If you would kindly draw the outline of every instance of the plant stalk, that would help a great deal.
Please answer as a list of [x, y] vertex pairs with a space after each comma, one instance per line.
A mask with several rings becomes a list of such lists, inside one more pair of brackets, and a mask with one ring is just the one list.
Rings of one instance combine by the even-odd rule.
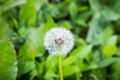
[[62, 62], [60, 54], [58, 57], [58, 62], [59, 74], [60, 80], [63, 80], [63, 76], [62, 69]]

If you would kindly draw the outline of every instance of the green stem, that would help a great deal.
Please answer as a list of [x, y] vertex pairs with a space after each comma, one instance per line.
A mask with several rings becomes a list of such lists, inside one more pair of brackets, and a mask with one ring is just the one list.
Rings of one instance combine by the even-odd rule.
[[76, 80], [80, 80], [80, 74], [79, 73], [80, 72], [76, 73]]
[[58, 62], [59, 74], [60, 80], [63, 80], [62, 67], [62, 62], [60, 54], [58, 57]]

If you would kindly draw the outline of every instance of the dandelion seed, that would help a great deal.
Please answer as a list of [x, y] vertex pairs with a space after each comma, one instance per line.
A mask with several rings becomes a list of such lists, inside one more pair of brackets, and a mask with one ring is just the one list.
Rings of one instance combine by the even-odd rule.
[[44, 39], [44, 43], [45, 47], [49, 52], [49, 53], [54, 54], [63, 55], [67, 55], [67, 53], [69, 53], [73, 47], [74, 45], [74, 40], [73, 35], [70, 31], [65, 29], [66, 28], [52, 28], [51, 30], [47, 32]]

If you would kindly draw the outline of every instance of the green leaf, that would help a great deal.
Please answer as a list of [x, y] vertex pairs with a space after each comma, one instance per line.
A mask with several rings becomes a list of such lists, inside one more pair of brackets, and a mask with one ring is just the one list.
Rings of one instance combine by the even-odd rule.
[[103, 60], [99, 62], [98, 63], [98, 68], [103, 68], [107, 67], [116, 62], [117, 58], [108, 58]]
[[87, 35], [87, 40], [86, 38], [87, 42], [88, 42], [94, 45], [97, 45], [101, 43], [102, 35], [103, 31], [107, 25], [107, 20], [98, 13], [94, 14], [94, 15], [91, 21], [89, 22], [89, 26], [90, 28]]
[[107, 42], [107, 45], [116, 45], [117, 43], [117, 37], [118, 36], [114, 35], [112, 37], [111, 36]]
[[70, 55], [74, 55], [79, 58], [83, 59], [87, 57], [90, 53], [92, 49], [92, 45], [86, 45], [88, 46], [81, 47], [74, 50]]
[[86, 66], [84, 70], [85, 71], [89, 70], [93, 70], [99, 67], [95, 64], [91, 63], [91, 64]]
[[42, 6], [48, 1], [46, 0], [37, 0], [35, 2], [34, 0], [34, 4], [37, 12], [38, 11], [39, 11]]
[[46, 79], [51, 78], [56, 76], [56, 72], [55, 74], [57, 67], [57, 56], [53, 55], [49, 55], [45, 63], [46, 73], [45, 72], [45, 77]]
[[0, 80], [16, 80], [18, 68], [17, 70], [17, 62], [16, 53], [12, 44], [8, 41], [0, 41]]
[[[19, 76], [29, 72], [30, 71], [35, 68], [35, 62], [34, 61], [35, 55], [32, 53], [30, 48], [31, 48], [28, 40], [22, 47], [19, 52], [18, 59], [19, 75]], [[23, 67], [23, 65], [24, 65], [24, 66]]]
[[103, 50], [103, 56], [106, 57], [110, 57], [115, 54], [115, 53], [117, 49], [116, 45], [107, 45]]
[[13, 34], [13, 32], [9, 26], [9, 25], [6, 19], [4, 18], [6, 17], [1, 17], [0, 15], [0, 39], [10, 39]]
[[83, 26], [87, 26], [86, 22], [81, 19], [79, 19], [75, 21], [76, 23], [77, 24]]
[[53, 80], [53, 79], [56, 75], [55, 76], [55, 72], [48, 70], [46, 74], [45, 75], [45, 80], [50, 80], [48, 79], [52, 80]]
[[37, 73], [36, 69], [33, 69], [33, 70], [29, 72], [30, 77], [26, 79], [29, 80], [34, 80], [34, 79], [37, 74]]
[[112, 31], [111, 27], [107, 27], [104, 31], [102, 35], [102, 43], [101, 41], [102, 46], [105, 46], [107, 42], [112, 35], [113, 31]]
[[43, 68], [43, 64], [41, 63], [36, 62], [36, 64], [37, 76], [43, 77], [42, 76]]
[[78, 8], [79, 13], [80, 12], [86, 11], [90, 8], [87, 6], [81, 6], [79, 7]]
[[76, 61], [76, 57], [74, 56], [70, 56], [66, 58], [63, 62], [63, 66], [68, 66]]
[[47, 17], [47, 21], [45, 25], [45, 26], [40, 27], [38, 30], [37, 34], [35, 34], [39, 36], [35, 37], [38, 39], [36, 39], [37, 41], [37, 45], [39, 42], [39, 45], [40, 53], [44, 53], [45, 49], [44, 46], [43, 42], [44, 44], [44, 37], [47, 31], [48, 31], [55, 26], [55, 24], [51, 16], [49, 16]]
[[58, 19], [60, 19], [66, 17], [68, 13], [67, 10], [67, 6], [69, 6], [64, 3], [58, 3], [60, 4], [56, 4], [52, 5], [54, 4], [49, 4], [49, 6], [48, 6], [50, 9], [51, 15], [52, 13], [53, 18]]
[[70, 28], [71, 30], [71, 23], [69, 21], [65, 21], [61, 24], [60, 22], [60, 27], [62, 24], [63, 27], [69, 30]]
[[[76, 20], [75, 21], [76, 24], [82, 26], [80, 27], [84, 26], [86, 27], [87, 26], [88, 27], [87, 21], [93, 13], [92, 11], [87, 11], [83, 12], [79, 14], [78, 15]], [[80, 5], [80, 7], [81, 7], [81, 6]]]
[[82, 70], [84, 66], [83, 63], [83, 59], [87, 58], [90, 53], [92, 49], [92, 46], [91, 45], [87, 45], [87, 46], [80, 47], [72, 51], [74, 52], [70, 53], [70, 56], [68, 58], [64, 59], [63, 63], [63, 67], [68, 67], [74, 63], [75, 65], [80, 66], [81, 70]]
[[[103, 67], [103, 69], [97, 69], [91, 70], [91, 72], [90, 77], [94, 80], [102, 80], [106, 79], [106, 71]], [[87, 80], [89, 80], [89, 77], [87, 77]]]
[[77, 5], [75, 3], [71, 2], [71, 4], [69, 6], [69, 11], [71, 19], [73, 19], [74, 20], [77, 16]]
[[112, 69], [113, 71], [111, 77], [112, 80], [120, 80], [120, 57], [114, 64], [113, 66], [112, 64]]
[[9, 0], [7, 1], [6, 2], [6, 3], [1, 6], [0, 7], [2, 7], [0, 14], [1, 13], [2, 13], [6, 12], [11, 9], [17, 6], [21, 5], [25, 3], [25, 0], [10, 0], [12, 1]]
[[68, 67], [64, 67], [63, 70], [63, 75], [64, 77], [69, 76], [76, 73], [80, 71], [79, 67], [75, 66], [66, 66]]
[[27, 26], [33, 26], [35, 24], [37, 13], [37, 11], [34, 5], [34, 2], [36, 1], [32, 0], [26, 0], [26, 3], [23, 5], [22, 6], [20, 10], [19, 18], [21, 22], [22, 25], [25, 24], [23, 25], [27, 24]]
[[107, 40], [105, 46], [103, 48], [103, 56], [106, 57], [110, 57], [114, 55], [117, 49], [116, 42], [117, 44], [117, 36], [113, 36], [107, 39], [110, 39], [108, 40]]
[[119, 14], [115, 12], [111, 9], [107, 7], [103, 9], [105, 10], [102, 11], [102, 14], [107, 20], [112, 21], [118, 20], [120, 17], [120, 15]]
[[101, 6], [100, 5], [98, 1], [99, 0], [89, 0], [90, 5], [93, 11], [98, 12], [99, 12]]
[[46, 69], [48, 70], [52, 68], [56, 68], [55, 67], [57, 63], [57, 56], [53, 55], [49, 55], [45, 63]]

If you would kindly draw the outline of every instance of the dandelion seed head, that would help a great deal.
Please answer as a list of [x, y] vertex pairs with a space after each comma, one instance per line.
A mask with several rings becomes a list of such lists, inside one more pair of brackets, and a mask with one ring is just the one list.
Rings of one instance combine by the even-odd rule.
[[74, 40], [73, 35], [70, 31], [65, 29], [66, 28], [59, 28], [55, 27], [57, 28], [52, 28], [51, 30], [46, 33], [44, 40], [44, 44], [45, 48], [50, 52], [48, 53], [59, 55], [67, 55], [72, 49], [74, 45]]

